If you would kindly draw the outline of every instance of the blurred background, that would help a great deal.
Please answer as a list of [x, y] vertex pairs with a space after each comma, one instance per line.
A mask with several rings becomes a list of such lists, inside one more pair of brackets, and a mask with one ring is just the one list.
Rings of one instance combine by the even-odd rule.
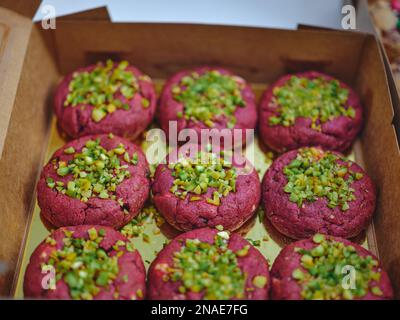
[[50, 4], [55, 8], [56, 16], [60, 16], [90, 9], [107, 6], [112, 22], [162, 22], [185, 23], [216, 24], [291, 29], [296, 29], [299, 24], [335, 29], [341, 29], [343, 16], [342, 11], [343, 5], [352, 4], [356, 10], [356, 30], [366, 32], [375, 33], [384, 46], [397, 88], [400, 88], [400, 0], [262, 0], [204, 0], [200, 1], [186, 0], [94, 0], [87, 1], [77, 0], [43, 0], [34, 18], [35, 21], [40, 21], [46, 13], [45, 6]]
[[220, 0], [204, 0], [200, 1], [188, 0], [94, 0], [87, 1], [76, 0], [43, 0], [34, 20], [41, 20], [42, 16], [41, 9], [46, 3], [55, 6], [57, 16], [63, 15], [107, 5], [112, 21], [117, 22], [182, 22], [220, 24], [247, 26], [295, 29], [299, 23], [332, 28], [340, 28], [341, 24], [343, 0]]

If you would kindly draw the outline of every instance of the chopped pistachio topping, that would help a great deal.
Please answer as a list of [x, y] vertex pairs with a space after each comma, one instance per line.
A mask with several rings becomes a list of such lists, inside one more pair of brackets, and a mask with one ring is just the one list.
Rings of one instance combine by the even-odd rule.
[[[75, 238], [71, 231], [65, 230], [65, 237], [63, 240], [64, 246], [60, 249], [54, 250], [50, 255], [47, 264], [54, 266], [56, 273], [56, 281], [63, 279], [68, 286], [70, 295], [74, 299], [85, 299], [89, 300], [96, 296], [102, 288], [107, 288], [116, 278], [119, 272], [118, 259], [118, 255], [111, 256], [99, 245], [104, 238], [105, 232], [103, 228], [98, 231], [94, 228], [88, 230], [89, 239], [81, 238]], [[55, 243], [50, 244], [55, 246]]]
[[179, 83], [172, 88], [174, 100], [184, 103], [184, 115], [179, 111], [178, 118], [184, 117], [189, 120], [202, 122], [209, 127], [213, 127], [215, 119], [222, 116], [227, 117], [228, 123], [228, 127], [231, 128], [236, 124], [236, 120], [234, 113], [237, 107], [244, 107], [245, 103], [240, 92], [243, 88], [243, 83], [237, 81], [234, 76], [225, 75], [216, 70], [212, 70], [200, 75], [196, 73], [183, 77]]
[[195, 194], [190, 199], [190, 201], [195, 201], [200, 199], [192, 199], [197, 195], [205, 194], [209, 188], [214, 188], [213, 197], [206, 199], [208, 203], [218, 206], [220, 205], [220, 199], [227, 196], [231, 192], [236, 192], [236, 182], [237, 174], [236, 169], [233, 165], [217, 155], [213, 153], [203, 152], [199, 152], [195, 159], [189, 158], [190, 157], [180, 159], [178, 162], [170, 164], [169, 167], [172, 171], [172, 175], [175, 179], [171, 188], [170, 191], [184, 200], [188, 193]]
[[136, 164], [137, 160], [135, 161], [131, 160], [123, 144], [120, 144], [115, 148], [108, 151], [100, 145], [100, 139], [88, 140], [80, 152], [71, 149], [71, 147], [64, 150], [64, 152], [74, 157], [67, 162], [61, 161], [56, 162], [55, 168], [58, 176], [63, 177], [71, 174], [74, 177], [66, 185], [60, 181], [55, 182], [52, 178], [47, 178], [47, 185], [51, 188], [55, 187], [58, 191], [71, 197], [79, 199], [84, 202], [93, 197], [98, 197], [102, 199], [116, 199], [115, 192], [117, 187], [126, 178], [130, 177], [127, 164], [121, 164], [120, 156], [128, 163]]
[[[324, 236], [319, 234], [314, 236], [313, 241], [316, 245], [314, 248], [308, 250], [300, 248], [296, 248], [296, 252], [300, 254], [301, 267], [293, 271], [292, 276], [302, 287], [301, 295], [305, 299], [347, 299], [360, 298], [364, 296], [369, 292], [378, 296], [382, 295], [380, 288], [374, 285], [375, 282], [379, 282], [381, 274], [377, 268], [379, 262], [371, 256], [363, 256], [359, 255], [354, 247], [332, 239], [328, 239]], [[344, 271], [345, 266], [353, 267], [355, 272], [355, 289], [346, 289], [343, 285], [343, 281], [346, 274]]]
[[237, 256], [232, 250], [228, 248], [228, 241], [217, 235], [216, 236], [213, 244], [202, 242], [197, 239], [186, 239], [180, 251], [174, 253], [173, 262], [173, 266], [167, 268], [168, 275], [164, 280], [180, 281], [182, 284], [179, 289], [180, 293], [192, 292], [197, 293], [201, 292], [204, 293], [204, 299], [215, 300], [237, 298], [242, 298], [245, 290], [245, 275], [238, 266]]
[[250, 247], [251, 246], [247, 245], [245, 246], [241, 249], [237, 251], [236, 250], [236, 255], [240, 257], [248, 256], [247, 255], [249, 251]]
[[340, 207], [342, 211], [348, 210], [349, 206], [348, 202], [355, 200], [354, 189], [350, 187], [354, 181], [362, 179], [363, 175], [350, 170], [351, 162], [348, 162], [344, 165], [338, 162], [346, 160], [330, 152], [325, 152], [316, 148], [303, 148], [299, 150], [296, 158], [289, 163], [283, 170], [288, 182], [283, 190], [290, 195], [289, 200], [301, 207], [304, 201], [309, 201], [311, 202], [323, 197], [328, 200], [327, 206], [330, 208]]
[[161, 227], [165, 222], [163, 218], [157, 210], [153, 205], [148, 205], [143, 208], [139, 214], [121, 229], [121, 233], [128, 238], [137, 238], [141, 235], [144, 241], [146, 237], [144, 231], [146, 224], [154, 219], [156, 223], [157, 227]]
[[[96, 122], [101, 121], [106, 115], [114, 112], [118, 109], [122, 109], [129, 110], [130, 107], [129, 102], [139, 90], [139, 85], [137, 80], [133, 73], [126, 68], [130, 65], [127, 61], [123, 61], [118, 64], [114, 64], [112, 60], [107, 60], [106, 64], [100, 63], [91, 71], [77, 72], [73, 74], [73, 77], [69, 85], [69, 92], [64, 103], [65, 107], [75, 107], [79, 105], [90, 105], [94, 106], [92, 113], [92, 119]], [[147, 102], [142, 105], [146, 107]]]
[[292, 76], [285, 84], [279, 87], [275, 87], [273, 91], [273, 102], [278, 105], [278, 114], [268, 120], [271, 126], [282, 125], [287, 127], [294, 125], [296, 118], [303, 117], [312, 119], [312, 128], [319, 131], [321, 124], [340, 116], [355, 117], [355, 109], [351, 106], [347, 107], [346, 103], [348, 99], [349, 90], [340, 86], [339, 80], [327, 80], [323, 78], [318, 78], [310, 79], [303, 77]]
[[246, 238], [246, 240], [250, 242], [253, 246], [258, 247], [262, 246], [261, 245], [261, 240], [257, 240], [250, 238]]

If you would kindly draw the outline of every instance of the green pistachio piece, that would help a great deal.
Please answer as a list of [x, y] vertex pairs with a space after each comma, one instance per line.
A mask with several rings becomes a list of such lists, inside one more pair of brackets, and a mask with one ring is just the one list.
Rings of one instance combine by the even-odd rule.
[[302, 270], [300, 269], [295, 269], [292, 273], [292, 277], [297, 280], [300, 280], [304, 278], [304, 274]]
[[53, 179], [49, 177], [46, 179], [47, 186], [52, 189], [53, 188], [55, 187], [55, 183]]
[[377, 296], [382, 296], [383, 294], [383, 293], [379, 287], [377, 286], [373, 287], [371, 290], [372, 294], [376, 295]]
[[150, 101], [148, 99], [144, 98], [143, 97], [141, 101], [142, 103], [142, 107], [144, 108], [148, 108], [150, 105]]
[[71, 154], [75, 153], [75, 149], [71, 146], [72, 147], [69, 147], [65, 149], [64, 148], [64, 153], [67, 154]]
[[325, 240], [325, 236], [322, 234], [315, 234], [313, 237], [313, 242], [317, 243], [318, 244]]
[[68, 167], [59, 167], [57, 170], [57, 174], [60, 176], [64, 176], [68, 174], [70, 170]]
[[258, 288], [264, 288], [267, 282], [267, 278], [265, 276], [261, 276], [259, 275], [254, 277], [252, 283], [253, 281], [254, 286]]
[[106, 111], [102, 109], [96, 109], [98, 108], [94, 109], [93, 108], [92, 115], [92, 119], [96, 122], [98, 122], [102, 120], [107, 114], [107, 112]]

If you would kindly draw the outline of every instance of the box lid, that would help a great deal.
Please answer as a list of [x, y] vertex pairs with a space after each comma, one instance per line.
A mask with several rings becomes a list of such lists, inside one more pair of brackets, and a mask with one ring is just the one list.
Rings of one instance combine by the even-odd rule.
[[32, 19], [36, 12], [41, 2], [41, 0], [28, 0], [30, 1], [22, 0], [1, 0], [0, 3], [0, 7], [1, 7], [9, 9], [26, 17]]
[[392, 123], [394, 127], [396, 132], [396, 136], [399, 148], [400, 148], [400, 97], [399, 92], [400, 88], [397, 88], [393, 73], [390, 64], [388, 56], [382, 42], [382, 40], [378, 33], [373, 21], [369, 8], [369, 1], [365, 0], [360, 0], [355, 3], [357, 10], [357, 26], [358, 30], [363, 32], [367, 32], [374, 35], [378, 39], [378, 43], [381, 51], [382, 58], [387, 76], [390, 94], [392, 102], [394, 115]]
[[70, 14], [60, 17], [56, 18], [59, 20], [66, 21], [89, 20], [94, 20], [111, 21], [110, 16], [108, 10], [106, 6], [96, 8], [87, 10], [75, 13]]
[[[1, 96], [0, 103], [0, 160], [2, 154], [10, 118], [13, 107], [19, 81], [27, 48], [32, 27], [31, 17], [25, 16], [5, 8], [0, 8], [0, 95]], [[6, 1], [7, 4], [12, 2]]]

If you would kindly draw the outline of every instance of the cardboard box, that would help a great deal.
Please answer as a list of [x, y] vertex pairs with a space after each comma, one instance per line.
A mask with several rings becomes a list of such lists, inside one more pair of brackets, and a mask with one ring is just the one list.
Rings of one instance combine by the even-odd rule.
[[378, 39], [380, 48], [382, 52], [382, 58], [384, 62], [386, 72], [393, 106], [394, 106], [394, 116], [393, 121], [396, 131], [397, 136], [400, 137], [400, 101], [399, 90], [396, 85], [395, 80], [389, 60], [388, 55], [382, 42], [382, 39], [379, 32], [377, 28], [374, 24], [369, 7], [371, 5], [378, 0], [358, 0], [354, 2], [357, 14], [357, 30], [363, 32], [374, 34]]
[[[313, 69], [331, 74], [353, 86], [360, 96], [365, 109], [365, 125], [355, 149], [357, 159], [363, 163], [379, 190], [374, 221], [367, 234], [369, 248], [380, 257], [391, 278], [397, 297], [400, 298], [400, 217], [398, 211], [400, 207], [400, 167], [399, 146], [393, 123], [393, 111], [382, 57], [377, 41], [372, 35], [350, 32], [314, 30], [302, 30], [294, 31], [240, 27], [182, 24], [110, 23], [105, 9], [96, 10], [57, 19], [56, 30], [43, 30], [40, 24], [32, 24], [29, 14], [14, 6], [27, 17], [0, 7], [0, 173], [0, 200], [1, 206], [0, 257], [3, 267], [7, 264], [7, 272], [0, 275], [0, 293], [5, 296], [12, 295], [13, 284], [19, 272], [26, 232], [29, 228], [36, 198], [35, 185], [43, 163], [49, 135], [52, 117], [51, 102], [54, 87], [62, 76], [78, 67], [110, 57], [116, 59], [127, 59], [155, 79], [165, 79], [177, 70], [204, 64], [221, 65], [231, 69], [253, 83], [269, 83], [284, 73]], [[15, 2], [5, 1], [8, 7], [12, 7]]]

